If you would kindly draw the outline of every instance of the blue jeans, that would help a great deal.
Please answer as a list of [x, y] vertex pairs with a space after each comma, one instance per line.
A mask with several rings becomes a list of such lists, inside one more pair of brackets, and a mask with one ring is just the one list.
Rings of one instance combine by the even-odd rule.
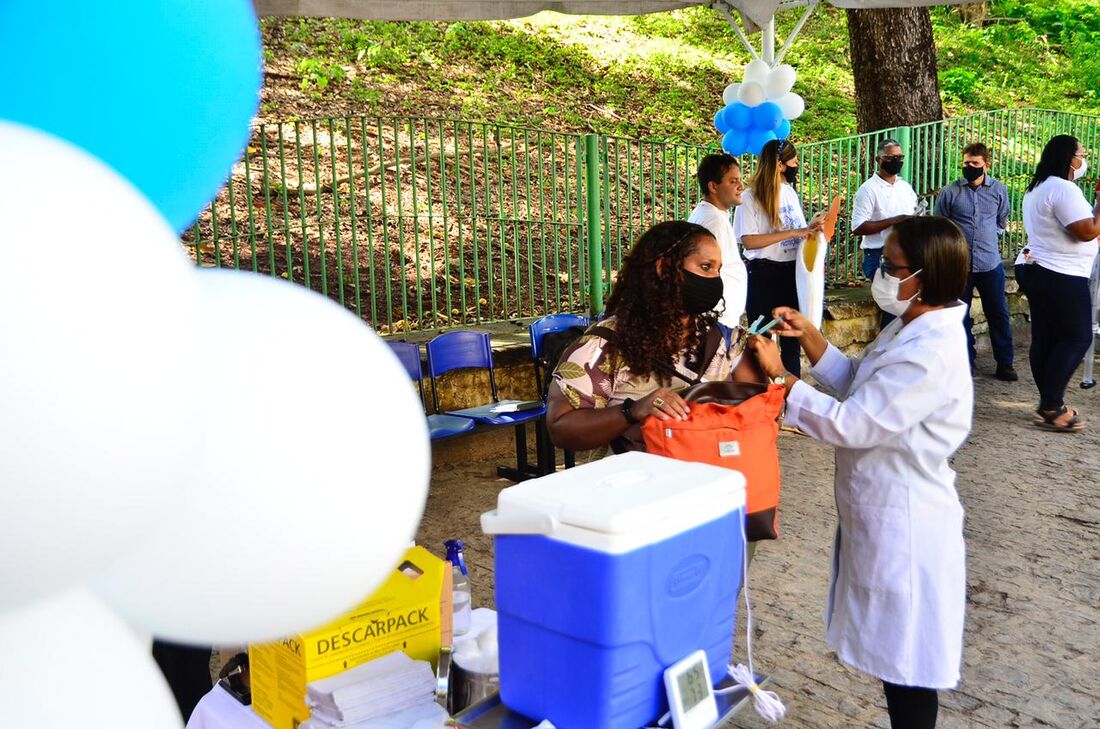
[[[866, 279], [874, 281], [875, 271], [880, 267], [883, 248], [876, 249], [865, 249], [862, 265], [862, 271]], [[896, 317], [881, 310], [880, 315], [880, 329], [883, 328], [892, 321]]]
[[1067, 275], [1055, 272], [1036, 264], [1016, 265], [1016, 277], [1029, 302], [1031, 321], [1030, 365], [1040, 396], [1040, 408], [1048, 411], [1060, 409], [1064, 404], [1064, 393], [1070, 379], [1085, 355], [1093, 339], [1091, 302], [1088, 278]]
[[963, 300], [967, 307], [967, 313], [963, 320], [968, 342], [970, 363], [972, 368], [975, 361], [975, 339], [972, 332], [972, 320], [970, 314], [970, 309], [975, 287], [978, 291], [989, 329], [989, 336], [995, 360], [999, 366], [1012, 366], [1014, 358], [1013, 344], [1005, 286], [1005, 273], [1002, 265], [998, 264], [994, 269], [984, 272], [973, 272], [969, 274]]
[[873, 281], [875, 272], [880, 266], [882, 255], [882, 247], [875, 249], [865, 249], [863, 252], [862, 272], [865, 278]]

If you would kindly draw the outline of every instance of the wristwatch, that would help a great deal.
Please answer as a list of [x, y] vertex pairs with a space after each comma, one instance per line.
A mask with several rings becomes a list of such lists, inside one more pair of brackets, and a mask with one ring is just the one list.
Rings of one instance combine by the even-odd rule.
[[640, 423], [641, 421], [633, 415], [632, 408], [636, 401], [630, 398], [626, 398], [621, 406], [620, 411], [629, 425], [635, 425]]
[[787, 377], [792, 374], [786, 371], [780, 375], [776, 377], [771, 378], [770, 383], [777, 385], [786, 386]]

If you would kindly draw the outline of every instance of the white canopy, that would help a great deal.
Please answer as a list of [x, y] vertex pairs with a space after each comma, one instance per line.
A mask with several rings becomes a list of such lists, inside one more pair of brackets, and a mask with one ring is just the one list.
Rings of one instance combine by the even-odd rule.
[[[821, 0], [729, 0], [722, 2], [707, 0], [254, 0], [258, 15], [339, 17], [384, 20], [482, 20], [526, 17], [545, 10], [572, 14], [636, 15], [702, 5], [722, 6], [740, 12], [742, 17], [758, 27], [764, 27], [779, 10], [818, 5]], [[957, 4], [970, 0], [825, 0], [833, 5], [842, 8], [869, 8], [906, 7]]]

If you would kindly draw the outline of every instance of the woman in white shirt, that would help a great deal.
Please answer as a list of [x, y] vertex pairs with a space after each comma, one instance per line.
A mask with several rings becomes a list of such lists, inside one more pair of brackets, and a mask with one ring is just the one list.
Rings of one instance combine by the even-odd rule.
[[1069, 409], [1063, 401], [1066, 386], [1088, 349], [1093, 338], [1089, 278], [1097, 252], [1097, 237], [1100, 233], [1100, 205], [1091, 206], [1074, 181], [1084, 176], [1088, 167], [1085, 149], [1075, 137], [1058, 134], [1047, 143], [1023, 200], [1023, 219], [1028, 244], [1016, 263], [1016, 278], [1029, 301], [1031, 325], [1030, 365], [1040, 396], [1034, 424], [1046, 429], [1063, 432], [1077, 432], [1085, 427], [1076, 410]]
[[[734, 231], [743, 249], [748, 275], [746, 313], [750, 321], [762, 315], [769, 319], [771, 310], [781, 306], [798, 307], [798, 301], [795, 277], [795, 261], [800, 241], [820, 229], [823, 215], [816, 216], [807, 224], [798, 196], [792, 186], [798, 175], [797, 149], [787, 140], [774, 140], [764, 144], [748, 189], [742, 193], [742, 202], [735, 212]], [[783, 340], [782, 357], [787, 369], [797, 375], [800, 371], [798, 344], [792, 340]]]
[[896, 224], [887, 239], [871, 291], [880, 308], [897, 316], [859, 357], [849, 358], [832, 346], [804, 316], [789, 308], [778, 309], [780, 334], [799, 341], [813, 367], [814, 378], [832, 394], [819, 391], [785, 371], [775, 344], [759, 335], [748, 340], [766, 374], [788, 389], [785, 422], [835, 447], [835, 490], [839, 521], [835, 540], [827, 619], [827, 639], [842, 661], [883, 681], [892, 728], [934, 728], [938, 711], [937, 689], [953, 688], [959, 682], [966, 594], [963, 513], [949, 459], [966, 440], [972, 421], [973, 389], [962, 319], [967, 309], [958, 299], [966, 285], [969, 253], [965, 237], [951, 221], [942, 217], [910, 217]]

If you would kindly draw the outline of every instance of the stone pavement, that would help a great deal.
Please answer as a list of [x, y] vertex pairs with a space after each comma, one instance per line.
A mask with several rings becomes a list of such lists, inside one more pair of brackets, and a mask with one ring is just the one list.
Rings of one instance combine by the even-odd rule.
[[[960, 496], [966, 509], [969, 595], [962, 685], [956, 691], [941, 693], [940, 727], [1025, 727], [1100, 728], [1100, 389], [1078, 390], [1079, 375], [1073, 379], [1066, 400], [1091, 426], [1079, 434], [1054, 434], [1036, 429], [1030, 422], [1037, 395], [1026, 364], [1026, 346], [1017, 343], [1019, 383], [1003, 383], [986, 376], [975, 380], [977, 406], [972, 436], [955, 459]], [[754, 560], [750, 587], [754, 608], [756, 669], [768, 674], [788, 708], [787, 727], [888, 727], [879, 682], [840, 664], [825, 644], [822, 619], [835, 514], [832, 492], [832, 449], [800, 436], [784, 433], [780, 441], [784, 482], [780, 516], [781, 540], [762, 545]], [[476, 605], [493, 605], [492, 542], [480, 534], [478, 516], [495, 505], [496, 493], [509, 483], [493, 477], [496, 463], [508, 459], [506, 451], [496, 460], [437, 466], [418, 541], [437, 552], [448, 537], [466, 538]], [[752, 729], [769, 726], [746, 709], [727, 725]], [[736, 661], [745, 662], [743, 604], [733, 645]], [[991, 370], [993, 364], [980, 356], [979, 363]]]

